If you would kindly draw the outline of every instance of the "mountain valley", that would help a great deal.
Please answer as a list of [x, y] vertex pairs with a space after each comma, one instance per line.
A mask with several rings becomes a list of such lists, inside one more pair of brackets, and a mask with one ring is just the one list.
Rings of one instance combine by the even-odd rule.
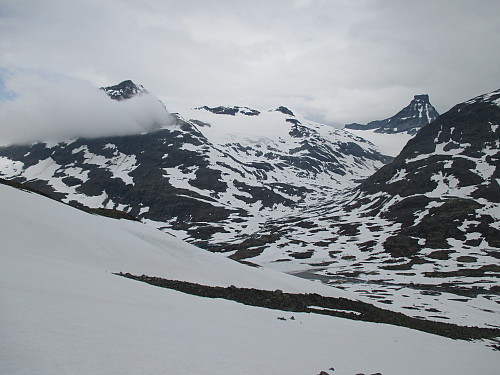
[[[157, 130], [133, 135], [49, 141], [0, 147], [0, 177], [34, 188], [55, 199], [78, 208], [121, 212], [163, 232], [159, 236], [181, 240], [247, 265], [299, 276], [306, 285], [320, 285], [323, 294], [328, 290], [368, 304], [416, 319], [484, 328], [499, 328], [500, 278], [500, 90], [457, 105], [439, 116], [426, 95], [416, 95], [410, 105], [386, 120], [346, 125], [346, 129], [337, 129], [310, 121], [283, 105], [267, 111], [240, 106], [203, 106], [169, 114], [169, 122], [158, 126]], [[130, 80], [102, 89], [114, 100], [127, 101], [147, 91]], [[368, 140], [374, 133], [383, 140], [378, 146]], [[136, 272], [131, 269], [115, 269], [109, 272]], [[183, 274], [182, 281], [199, 281]], [[391, 152], [383, 146], [392, 142]]]

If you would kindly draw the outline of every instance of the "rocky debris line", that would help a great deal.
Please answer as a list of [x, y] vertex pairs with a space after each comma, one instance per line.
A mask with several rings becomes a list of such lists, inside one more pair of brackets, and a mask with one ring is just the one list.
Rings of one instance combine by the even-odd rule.
[[10, 180], [6, 180], [2, 178], [0, 178], [0, 184], [6, 185], [17, 189], [26, 191], [32, 193], [38, 194], [43, 196], [54, 200], [59, 201], [59, 200], [49, 194], [45, 193], [30, 186], [29, 185]]
[[298, 294], [286, 293], [280, 290], [273, 291], [250, 288], [240, 288], [233, 285], [228, 287], [210, 286], [178, 280], [172, 280], [144, 275], [138, 276], [127, 273], [118, 272], [113, 274], [157, 286], [175, 290], [185, 293], [202, 297], [219, 298], [236, 301], [243, 304], [285, 311], [314, 313], [364, 321], [396, 325], [455, 339], [491, 339], [500, 336], [500, 329], [461, 326], [452, 324], [430, 321], [409, 317], [403, 314], [382, 309], [363, 302], [350, 300], [343, 298], [325, 297], [315, 293], [311, 294]]

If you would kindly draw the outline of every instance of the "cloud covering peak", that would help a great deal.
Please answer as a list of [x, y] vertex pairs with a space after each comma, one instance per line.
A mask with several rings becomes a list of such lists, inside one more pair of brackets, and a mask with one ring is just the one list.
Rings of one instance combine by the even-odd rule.
[[59, 75], [55, 76], [37, 72], [20, 71], [7, 75], [0, 93], [0, 111], [1, 125], [0, 144], [26, 143], [45, 140], [57, 141], [77, 137], [86, 137], [91, 138], [107, 136], [134, 134], [154, 130], [169, 123], [170, 117], [168, 112], [160, 101], [147, 91], [128, 99], [120, 101], [113, 100], [103, 91], [86, 81]]

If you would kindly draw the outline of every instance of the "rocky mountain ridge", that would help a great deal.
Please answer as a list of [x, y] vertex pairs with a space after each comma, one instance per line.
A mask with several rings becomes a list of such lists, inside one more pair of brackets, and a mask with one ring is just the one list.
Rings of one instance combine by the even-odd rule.
[[[4, 147], [0, 149], [0, 174], [6, 178], [27, 183], [70, 204], [121, 210], [203, 247], [221, 251], [220, 243], [224, 243], [238, 235], [252, 233], [266, 222], [328, 198], [336, 192], [368, 176], [390, 159], [382, 155], [368, 142], [349, 133], [297, 117], [286, 106], [269, 111], [259, 111], [245, 107], [211, 107], [204, 106], [171, 116], [173, 123], [153, 132], [134, 135], [88, 139], [75, 139], [55, 144], [42, 142], [34, 144]], [[127, 80], [118, 85], [103, 88], [112, 99], [125, 100], [145, 92], [143, 88]]]

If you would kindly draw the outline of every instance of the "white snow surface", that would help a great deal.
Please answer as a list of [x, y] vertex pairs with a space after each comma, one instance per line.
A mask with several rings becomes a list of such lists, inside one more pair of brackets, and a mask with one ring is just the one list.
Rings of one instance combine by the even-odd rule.
[[372, 373], [395, 374], [496, 374], [500, 363], [500, 356], [481, 342], [456, 341], [399, 327], [355, 321], [313, 314], [293, 313], [247, 306], [226, 300], [201, 298], [123, 278], [112, 274], [119, 271], [165, 277], [213, 285], [230, 285], [340, 295], [337, 289], [273, 271], [251, 268], [196, 248], [141, 223], [105, 218], [88, 214], [37, 195], [0, 185], [1, 203], [0, 227], [2, 240], [0, 270], [0, 374], [231, 374], [318, 374], [321, 370], [338, 374]]
[[414, 136], [406, 132], [394, 133], [379, 133], [375, 132], [375, 129], [363, 130], [345, 129], [346, 131], [351, 133], [359, 137], [363, 138], [367, 140], [376, 146], [378, 151], [383, 154], [390, 156], [395, 157], [399, 154], [406, 144]]

